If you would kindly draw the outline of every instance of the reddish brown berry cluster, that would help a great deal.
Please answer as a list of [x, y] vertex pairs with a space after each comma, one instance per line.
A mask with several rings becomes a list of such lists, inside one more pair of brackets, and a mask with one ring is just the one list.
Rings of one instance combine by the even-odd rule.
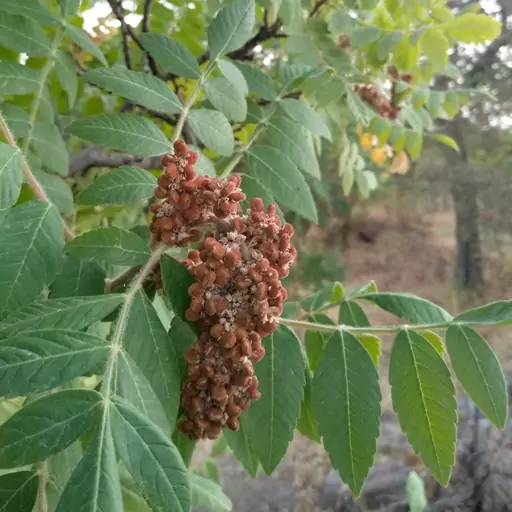
[[162, 158], [162, 163], [165, 167], [164, 174], [158, 178], [158, 186], [155, 190], [155, 195], [162, 203], [151, 205], [151, 211], [155, 214], [150, 228], [155, 240], [170, 245], [187, 246], [192, 242], [200, 241], [201, 233], [198, 227], [207, 223], [213, 218], [222, 219], [241, 212], [240, 203], [246, 196], [238, 189], [242, 179], [236, 175], [225, 181], [204, 176], [197, 176], [193, 166], [198, 160], [197, 153], [190, 151], [184, 141], [177, 141], [174, 145], [174, 153], [165, 154]]
[[360, 96], [362, 100], [369, 104], [383, 117], [387, 119], [393, 120], [397, 118], [401, 110], [400, 106], [393, 104], [386, 95], [381, 92], [374, 84], [359, 84], [354, 87], [354, 92]]
[[185, 263], [196, 282], [189, 288], [190, 306], [186, 313], [187, 319], [196, 322], [200, 335], [193, 347], [187, 351], [188, 379], [182, 388], [181, 405], [184, 413], [179, 427], [193, 440], [204, 438], [216, 439], [226, 426], [234, 430], [239, 428], [238, 417], [242, 411], [248, 409], [251, 400], [259, 399], [258, 381], [252, 364], [265, 356], [262, 338], [275, 330], [288, 294], [279, 279], [287, 276], [296, 253], [291, 244], [293, 229], [290, 224], [281, 224], [274, 205], [270, 205], [265, 212], [262, 199], [252, 198], [246, 215], [242, 216], [240, 202], [246, 196], [239, 190], [240, 176], [233, 176], [226, 181], [205, 177], [195, 178], [193, 164], [197, 158], [182, 141], [174, 145], [175, 153], [164, 157], [162, 161], [167, 168], [155, 193], [163, 202], [153, 208], [155, 215], [151, 228], [156, 239], [171, 245], [184, 245], [201, 237], [201, 229], [207, 226], [210, 230], [196, 249], [190, 251]]
[[265, 353], [261, 338], [275, 331], [287, 294], [279, 278], [287, 276], [296, 252], [289, 242], [294, 231], [290, 224], [281, 225], [273, 204], [264, 212], [262, 199], [255, 198], [250, 201], [250, 208], [245, 217], [234, 217], [228, 225], [220, 226], [215, 233], [209, 233], [198, 249], [190, 252], [187, 264], [197, 282], [190, 287], [191, 304], [186, 314], [189, 320], [197, 321], [202, 335], [186, 355], [189, 365], [189, 378], [182, 393], [182, 406], [186, 414], [180, 426], [192, 439], [217, 438], [224, 426], [238, 430], [238, 416], [249, 407], [250, 401], [259, 398], [258, 381], [254, 374], [253, 363], [261, 360]]

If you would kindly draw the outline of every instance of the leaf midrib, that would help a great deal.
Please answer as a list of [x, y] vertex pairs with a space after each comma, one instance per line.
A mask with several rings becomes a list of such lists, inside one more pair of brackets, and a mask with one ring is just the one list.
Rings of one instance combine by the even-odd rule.
[[346, 407], [348, 435], [348, 440], [349, 456], [351, 468], [352, 476], [354, 484], [356, 484], [356, 474], [354, 462], [352, 439], [351, 407], [350, 406], [350, 394], [348, 372], [347, 357], [346, 352], [346, 348], [343, 331], [340, 332], [340, 337], [342, 352], [344, 372], [345, 387], [346, 397]]
[[422, 385], [420, 375], [419, 377], [418, 364], [414, 352], [413, 348], [413, 344], [408, 331], [404, 331], [407, 337], [408, 345], [411, 355], [413, 363], [414, 372], [417, 382], [420, 393], [421, 401], [427, 421], [428, 430], [430, 439], [433, 447], [437, 465], [437, 468], [440, 475], [443, 473], [441, 466], [440, 460], [438, 455], [437, 444], [435, 441], [431, 426], [430, 418], [426, 404]]

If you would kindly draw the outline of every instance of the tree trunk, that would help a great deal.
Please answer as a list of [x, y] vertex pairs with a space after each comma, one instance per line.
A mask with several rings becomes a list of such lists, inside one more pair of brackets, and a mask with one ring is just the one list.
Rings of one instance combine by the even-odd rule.
[[451, 122], [448, 127], [448, 133], [452, 136], [459, 146], [459, 153], [448, 149], [447, 162], [451, 169], [451, 191], [455, 216], [456, 260], [456, 281], [462, 291], [476, 292], [479, 296], [483, 289], [484, 279], [483, 260], [481, 243], [478, 198], [478, 187], [473, 173], [469, 166], [469, 160], [463, 135], [463, 128], [464, 120], [459, 117]]
[[473, 291], [481, 289], [483, 285], [483, 264], [480, 233], [479, 212], [477, 197], [478, 190], [470, 171], [461, 168], [460, 173], [464, 173], [453, 180], [451, 188], [455, 213], [455, 234], [457, 249], [456, 281], [461, 288]]

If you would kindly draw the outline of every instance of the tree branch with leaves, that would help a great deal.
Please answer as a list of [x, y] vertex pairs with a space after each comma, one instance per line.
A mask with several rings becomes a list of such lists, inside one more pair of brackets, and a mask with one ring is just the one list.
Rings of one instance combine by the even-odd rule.
[[[35, 0], [31, 3], [0, 0], [0, 26], [9, 27], [9, 37], [0, 37], [0, 113], [0, 246], [4, 249], [0, 272], [0, 388], [5, 399], [22, 398], [19, 406], [0, 427], [0, 469], [13, 471], [0, 475], [0, 485], [16, 510], [66, 512], [76, 507], [121, 512], [127, 499], [140, 509], [188, 512], [193, 505], [232, 509], [220, 486], [188, 466], [196, 439], [222, 437], [251, 475], [276, 470], [296, 430], [325, 446], [333, 465], [356, 495], [374, 463], [381, 411], [378, 369], [382, 334], [395, 335], [389, 367], [393, 406], [413, 448], [441, 485], [448, 485], [456, 448], [456, 393], [445, 359], [449, 358], [458, 381], [494, 425], [504, 428], [508, 405], [505, 381], [495, 354], [476, 328], [511, 322], [512, 302], [503, 300], [453, 315], [431, 302], [411, 294], [379, 292], [374, 283], [347, 292], [337, 280], [299, 303], [290, 300], [282, 282], [295, 260], [290, 213], [310, 223], [318, 223], [319, 155], [328, 150], [340, 165], [336, 190], [366, 198], [378, 187], [382, 171], [397, 172], [395, 157], [416, 160], [427, 135], [454, 148], [453, 139], [431, 131], [441, 109], [456, 111], [467, 90], [452, 89], [446, 96], [429, 86], [433, 73], [452, 73], [445, 55], [454, 43], [488, 41], [498, 36], [499, 24], [479, 12], [449, 16], [441, 7], [434, 17], [419, 2], [413, 10], [376, 4], [371, 19], [361, 9], [319, 1], [307, 10], [301, 4], [260, 7], [251, 0], [237, 0], [212, 11], [206, 3], [178, 9], [146, 0], [140, 7], [141, 27], [131, 27], [121, 2], [109, 2], [121, 26], [120, 33], [97, 30], [96, 40], [74, 23], [84, 15], [75, 0], [58, 0], [59, 11]], [[372, 327], [362, 307], [369, 303], [398, 317], [397, 324]], [[383, 80], [394, 83], [392, 97], [380, 86]]]

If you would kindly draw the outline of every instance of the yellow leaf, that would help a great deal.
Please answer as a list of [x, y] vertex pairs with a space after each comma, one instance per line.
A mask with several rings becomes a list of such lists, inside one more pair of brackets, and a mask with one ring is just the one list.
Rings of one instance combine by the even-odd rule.
[[382, 147], [380, 148], [376, 148], [372, 150], [371, 157], [372, 161], [377, 165], [380, 166], [384, 164], [388, 157], [388, 153], [386, 148]]
[[357, 135], [361, 138], [363, 136], [364, 132], [364, 128], [362, 124], [358, 124], [357, 127]]
[[373, 147], [373, 143], [374, 137], [373, 135], [369, 133], [364, 133], [360, 138], [360, 143], [363, 148], [367, 151], [370, 151]]

